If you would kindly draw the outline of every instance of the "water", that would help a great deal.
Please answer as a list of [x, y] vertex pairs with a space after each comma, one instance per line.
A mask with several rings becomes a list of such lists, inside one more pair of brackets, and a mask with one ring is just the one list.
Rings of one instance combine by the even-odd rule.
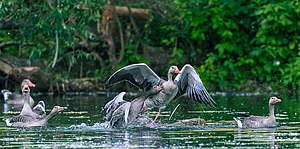
[[[237, 96], [225, 95], [215, 95], [213, 97], [218, 104], [218, 108], [213, 110], [205, 107], [202, 105], [183, 97], [172, 102], [160, 118], [159, 124], [154, 128], [142, 127], [122, 129], [107, 129], [104, 125], [103, 113], [102, 108], [108, 100], [112, 99], [114, 95], [98, 94], [90, 94], [88, 95], [50, 96], [51, 95], [37, 95], [33, 96], [36, 102], [41, 99], [45, 101], [48, 113], [53, 106], [58, 105], [67, 107], [67, 109], [52, 120], [47, 126], [31, 128], [16, 128], [6, 127], [4, 121], [0, 122], [0, 143], [2, 148], [15, 147], [54, 148], [62, 147], [67, 148], [137, 148], [211, 148], [215, 147], [220, 148], [224, 147], [249, 148], [300, 148], [300, 105], [300, 101], [299, 97], [283, 95], [277, 95], [283, 101], [275, 106], [275, 110], [276, 116], [279, 126], [275, 128], [249, 129], [238, 129], [232, 117], [237, 116], [236, 112], [250, 113], [257, 115], [267, 115], [269, 95], [252, 95], [238, 94]], [[179, 120], [192, 118], [196, 117], [204, 118], [207, 123], [202, 126], [176, 126], [171, 124]], [[0, 119], [17, 114], [18, 109], [12, 109], [1, 102], [0, 111]], [[171, 113], [178, 104], [180, 105], [170, 120], [169, 119]], [[148, 113], [154, 118], [156, 111]]]

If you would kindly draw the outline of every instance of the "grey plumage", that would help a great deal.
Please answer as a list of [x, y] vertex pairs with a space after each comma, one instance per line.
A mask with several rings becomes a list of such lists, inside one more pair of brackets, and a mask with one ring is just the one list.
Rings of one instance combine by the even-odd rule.
[[[109, 87], [117, 83], [124, 81], [128, 81], [136, 86], [141, 89], [147, 90], [154, 86], [161, 86], [162, 90], [156, 94], [149, 96], [145, 101], [147, 108], [150, 109], [157, 107], [159, 108], [159, 113], [164, 110], [170, 101], [177, 98], [186, 93], [189, 98], [201, 103], [203, 103], [207, 106], [214, 108], [216, 103], [211, 97], [205, 88], [198, 74], [192, 66], [188, 64], [184, 66], [180, 75], [179, 69], [175, 66], [171, 66], [168, 72], [168, 80], [164, 80], [160, 78], [144, 63], [136, 64], [129, 65], [120, 69], [113, 74], [106, 82], [106, 86]], [[172, 74], [177, 74], [178, 74], [173, 82]], [[155, 119], [157, 118], [159, 114], [158, 114]]]
[[20, 115], [33, 117], [33, 118], [37, 119], [41, 119], [45, 117], [46, 116], [45, 107], [45, 103], [43, 101], [39, 101], [39, 103], [33, 108], [30, 107], [28, 103], [24, 103], [23, 107], [21, 111]]
[[18, 105], [22, 106], [25, 102], [25, 99], [28, 94], [30, 97], [29, 103], [31, 107], [34, 103], [34, 100], [31, 98], [30, 93], [30, 87], [35, 87], [35, 83], [34, 85], [29, 79], [24, 79], [21, 84], [21, 88], [22, 94], [17, 93], [13, 93], [6, 89], [1, 90], [2, 94], [4, 95], [4, 99], [5, 103], [14, 105]]
[[274, 110], [275, 104], [282, 101], [279, 98], [275, 97], [271, 97], [269, 101], [269, 116], [263, 117], [265, 116], [255, 116], [251, 115], [244, 117], [238, 117], [233, 119], [237, 122], [239, 128], [253, 128], [270, 127], [275, 127], [277, 124], [275, 117]]
[[47, 125], [48, 121], [58, 114], [60, 112], [64, 110], [64, 108], [59, 106], [55, 106], [49, 114], [43, 118], [39, 119], [34, 117], [31, 115], [21, 115], [15, 116], [8, 118], [4, 119], [6, 123], [7, 126], [18, 127], [25, 127], [42, 126]]
[[105, 105], [104, 109], [106, 112], [106, 120], [109, 121], [110, 127], [125, 127], [131, 124], [137, 124], [138, 120], [137, 119], [140, 112], [143, 106], [144, 102], [148, 96], [155, 94], [161, 90], [160, 88], [153, 87], [147, 91], [144, 95], [134, 99], [134, 100], [130, 102], [128, 101], [123, 100], [123, 98], [125, 94], [125, 92], [121, 92]]
[[[198, 102], [201, 102], [210, 107], [215, 107], [215, 101], [211, 97], [205, 88], [198, 74], [192, 66], [187, 63], [182, 69], [180, 74], [178, 74], [173, 82], [166, 86], [168, 87], [173, 85], [173, 84], [177, 86], [173, 92], [176, 95], [170, 98], [175, 99], [186, 93], [190, 99], [192, 99]], [[131, 83], [139, 88], [147, 90], [154, 86], [162, 85], [168, 81], [162, 79], [145, 64], [140, 62], [139, 64], [135, 64], [129, 65], [120, 69], [110, 76], [106, 83], [106, 87], [109, 87], [113, 85], [123, 81], [127, 81]], [[168, 71], [168, 80], [170, 74]]]
[[46, 114], [45, 108], [45, 104], [44, 101], [39, 101], [37, 105], [32, 109], [33, 112], [39, 115], [45, 116]]

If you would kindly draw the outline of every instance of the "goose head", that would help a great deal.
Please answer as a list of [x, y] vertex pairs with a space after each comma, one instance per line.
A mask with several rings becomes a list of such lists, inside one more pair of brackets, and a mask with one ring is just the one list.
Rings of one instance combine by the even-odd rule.
[[177, 66], [171, 66], [169, 70], [169, 73], [172, 74], [180, 74], [181, 73]]
[[52, 110], [52, 112], [58, 113], [64, 111], [64, 107], [58, 106], [54, 106]]
[[24, 79], [21, 84], [21, 88], [22, 88], [26, 85], [29, 87], [35, 87], [35, 83], [34, 85], [29, 79]]
[[269, 101], [270, 106], [271, 105], [274, 105], [279, 102], [281, 102], [281, 99], [280, 99], [276, 97], [271, 97]]

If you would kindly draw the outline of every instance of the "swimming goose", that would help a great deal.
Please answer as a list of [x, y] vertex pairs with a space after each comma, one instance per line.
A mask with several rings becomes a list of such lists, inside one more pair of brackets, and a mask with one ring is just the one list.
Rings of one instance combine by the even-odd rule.
[[[35, 87], [35, 83], [34, 85], [29, 79], [24, 79], [21, 84], [21, 88], [22, 94], [17, 93], [13, 93], [6, 89], [1, 90], [2, 94], [4, 95], [4, 99], [5, 103], [15, 105], [23, 106], [26, 97], [24, 96], [28, 95], [30, 96], [30, 91], [30, 87]], [[34, 102], [34, 100], [30, 97], [29, 104], [32, 106], [33, 106]]]
[[281, 101], [282, 100], [276, 97], [271, 97], [269, 101], [269, 116], [265, 117], [261, 116], [252, 116], [235, 118], [234, 119], [237, 123], [239, 128], [253, 128], [270, 127], [274, 127], [277, 125], [274, 113], [275, 104]]
[[50, 120], [60, 112], [64, 110], [64, 107], [56, 106], [54, 106], [51, 112], [45, 117], [41, 119], [37, 119], [31, 116], [27, 115], [21, 115], [15, 116], [8, 118], [4, 119], [5, 121], [7, 126], [18, 127], [30, 127], [39, 126], [43, 126], [47, 125], [49, 120]]

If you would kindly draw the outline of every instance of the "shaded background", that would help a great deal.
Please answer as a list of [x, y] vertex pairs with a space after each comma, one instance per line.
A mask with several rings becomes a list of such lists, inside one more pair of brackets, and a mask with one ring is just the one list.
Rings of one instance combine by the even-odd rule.
[[0, 78], [1, 88], [7, 88], [15, 90], [19, 90], [18, 86], [23, 78], [29, 78], [38, 85], [35, 91], [48, 92], [85, 91], [93, 91], [104, 90], [103, 84], [109, 75], [118, 69], [132, 63], [144, 62], [150, 65], [160, 76], [164, 77], [170, 65], [178, 65], [180, 69], [186, 62], [192, 64], [199, 73], [205, 85], [209, 91], [231, 91], [272, 92], [276, 91], [293, 92], [299, 91], [300, 77], [300, 57], [299, 34], [300, 7], [298, 1], [282, 0], [228, 0], [224, 1], [214, 0], [193, 1], [177, 0], [158, 1], [150, 0], [123, 0], [119, 1], [89, 0], [60, 1], [50, 0], [45, 1], [29, 0], [12, 1], [4, 0], [0, 2]]

